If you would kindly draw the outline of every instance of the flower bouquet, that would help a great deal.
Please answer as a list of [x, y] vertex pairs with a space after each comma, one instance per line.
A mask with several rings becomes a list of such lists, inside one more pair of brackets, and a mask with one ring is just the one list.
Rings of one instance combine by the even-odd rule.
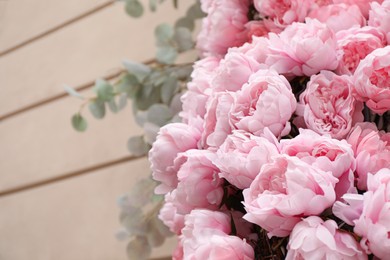
[[202, 58], [195, 63], [188, 89], [182, 97], [181, 123], [171, 123], [161, 128], [149, 154], [154, 179], [160, 183], [154, 191], [165, 196], [165, 202], [158, 216], [170, 230], [178, 236], [178, 245], [172, 256], [176, 259], [388, 259], [390, 254], [390, 129], [390, 1], [348, 0], [288, 0], [203, 0], [200, 7], [206, 13], [196, 45]]

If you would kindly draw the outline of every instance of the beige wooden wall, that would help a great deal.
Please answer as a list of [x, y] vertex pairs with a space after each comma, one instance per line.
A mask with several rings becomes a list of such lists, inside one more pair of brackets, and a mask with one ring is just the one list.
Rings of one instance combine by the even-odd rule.
[[[109, 114], [102, 122], [91, 118], [86, 110], [89, 127], [86, 133], [77, 133], [70, 127], [70, 118], [80, 105], [80, 101], [64, 94], [63, 83], [90, 91], [91, 83], [98, 77], [115, 74], [121, 67], [121, 62], [124, 58], [141, 61], [151, 59], [154, 54], [153, 27], [163, 21], [171, 22], [185, 11], [185, 0], [178, 11], [173, 9], [169, 0], [161, 6], [156, 14], [147, 13], [142, 19], [131, 19], [124, 13], [123, 4], [108, 0], [0, 0], [0, 222], [0, 260], [48, 259], [65, 260], [126, 259], [125, 249], [126, 243], [115, 240], [115, 232], [119, 230], [117, 198], [127, 192], [135, 181], [147, 175], [149, 166], [145, 159], [133, 159], [126, 149], [126, 140], [141, 131], [133, 122], [130, 108], [116, 115]], [[152, 253], [154, 257], [169, 256], [174, 240]]]

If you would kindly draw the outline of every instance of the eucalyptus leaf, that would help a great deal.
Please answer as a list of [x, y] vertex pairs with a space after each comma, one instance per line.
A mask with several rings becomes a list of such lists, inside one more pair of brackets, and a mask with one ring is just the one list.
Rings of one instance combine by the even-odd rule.
[[138, 94], [134, 99], [134, 103], [137, 110], [146, 110], [152, 105], [156, 103], [160, 103], [161, 96], [160, 92], [160, 88], [154, 88], [153, 86], [152, 90], [149, 95], [145, 95], [141, 90]]
[[177, 67], [175, 71], [174, 72], [178, 79], [183, 80], [188, 80], [189, 76], [190, 77], [193, 70], [193, 69], [192, 65], [188, 65], [186, 66], [181, 66]]
[[121, 110], [126, 107], [127, 103], [127, 99], [128, 97], [127, 93], [122, 93], [119, 98], [118, 105], [118, 110]]
[[147, 111], [139, 110], [135, 113], [135, 120], [136, 122], [139, 126], [143, 127], [144, 125], [147, 121]]
[[104, 118], [105, 114], [105, 106], [104, 102], [98, 99], [97, 99], [89, 103], [89, 109], [91, 113], [96, 119], [100, 119]]
[[173, 77], [168, 77], [164, 83], [161, 88], [161, 97], [162, 101], [166, 104], [169, 104], [171, 100], [178, 88], [178, 82], [177, 78]]
[[157, 135], [161, 127], [161, 126], [149, 122], [145, 122], [143, 125], [144, 133], [144, 138], [145, 142], [151, 145], [155, 142]]
[[64, 90], [71, 96], [76, 97], [81, 99], [85, 99], [85, 97], [83, 96], [73, 88], [67, 85], [64, 85]]
[[131, 74], [127, 74], [121, 78], [117, 86], [118, 91], [122, 93], [126, 93], [129, 98], [134, 98], [137, 94], [140, 89], [140, 84], [135, 76]]
[[128, 15], [129, 15], [132, 17], [137, 18], [142, 16], [144, 12], [144, 8], [142, 4], [137, 0], [126, 0], [125, 9]]
[[165, 82], [167, 76], [166, 73], [163, 72], [158, 70], [154, 70], [150, 75], [149, 79], [150, 81], [155, 87], [160, 86]]
[[203, 18], [206, 14], [202, 11], [200, 1], [197, 0], [195, 4], [194, 4], [187, 10], [186, 15], [189, 19], [193, 19], [193, 20], [201, 18]]
[[71, 120], [73, 128], [78, 131], [80, 132], [84, 132], [87, 128], [87, 122], [83, 116], [79, 113], [78, 113], [74, 115], [73, 115]]
[[145, 142], [143, 137], [141, 136], [134, 136], [129, 139], [127, 145], [128, 149], [132, 155], [137, 156], [142, 156], [146, 154], [149, 150], [150, 146]]
[[173, 64], [176, 59], [178, 55], [178, 54], [175, 48], [171, 46], [166, 46], [168, 47], [159, 47], [157, 50], [157, 52], [156, 57], [159, 62], [166, 64]]
[[149, 7], [152, 12], [155, 12], [157, 8], [157, 4], [158, 0], [149, 0]]
[[144, 64], [134, 61], [124, 61], [123, 63], [125, 68], [126, 68], [129, 73], [134, 75], [137, 78], [138, 82], [143, 82], [146, 77], [151, 73], [151, 68]]
[[153, 104], [150, 108], [149, 106], [147, 117], [147, 121], [150, 122], [159, 126], [162, 126], [166, 124], [173, 116], [172, 112], [171, 111], [167, 105], [163, 104]]
[[113, 113], [117, 113], [119, 110], [118, 106], [114, 98], [108, 102], [108, 106], [111, 112]]
[[183, 17], [179, 19], [175, 22], [175, 28], [182, 27], [188, 28], [191, 31], [193, 31], [195, 26], [195, 24], [194, 20], [191, 19], [187, 17]]
[[97, 95], [99, 100], [104, 101], [109, 101], [115, 96], [114, 91], [114, 89], [112, 85], [106, 81], [101, 79], [98, 79], [95, 84], [94, 89]]
[[177, 46], [179, 52], [183, 52], [189, 50], [193, 48], [194, 44], [192, 37], [191, 31], [187, 28], [183, 27], [177, 27], [176, 29], [175, 27], [174, 41], [176, 42]]
[[159, 25], [155, 28], [155, 29], [154, 33], [157, 41], [157, 45], [160, 46], [164, 46], [168, 45], [174, 34], [174, 30], [172, 26], [168, 24], [164, 23]]

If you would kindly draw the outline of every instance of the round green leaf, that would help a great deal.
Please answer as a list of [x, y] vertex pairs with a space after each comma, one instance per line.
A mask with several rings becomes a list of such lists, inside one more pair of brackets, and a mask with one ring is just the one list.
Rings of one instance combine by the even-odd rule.
[[171, 111], [167, 105], [163, 104], [154, 104], [148, 109], [147, 120], [147, 121], [159, 126], [162, 126], [166, 124], [173, 116], [172, 112]]
[[89, 104], [89, 109], [92, 115], [97, 119], [102, 119], [105, 115], [105, 103], [98, 99], [96, 100], [95, 100]]
[[128, 14], [132, 17], [137, 18], [142, 16], [144, 11], [143, 5], [137, 0], [126, 0], [126, 2], [125, 9]]
[[174, 35], [174, 31], [172, 26], [168, 24], [164, 23], [159, 25], [155, 28], [155, 29], [154, 33], [157, 40], [157, 45], [160, 46], [166, 46]]
[[97, 95], [99, 100], [104, 101], [109, 101], [115, 96], [113, 87], [111, 84], [104, 80], [99, 79], [99, 80], [96, 81], [94, 89]]
[[168, 47], [161, 47], [157, 49], [157, 52], [156, 57], [159, 62], [167, 64], [173, 64], [176, 59], [178, 54], [175, 48], [174, 48], [170, 46]]
[[187, 17], [183, 17], [179, 19], [175, 22], [175, 26], [176, 28], [180, 27], [184, 27], [187, 28], [191, 31], [193, 31], [195, 26], [194, 20], [191, 19]]
[[73, 115], [72, 120], [71, 118], [72, 125], [74, 129], [80, 132], [84, 132], [87, 128], [87, 122], [84, 117], [82, 117], [80, 113], [76, 113], [78, 114]]
[[187, 28], [183, 27], [177, 27], [176, 29], [175, 27], [175, 32], [174, 39], [177, 45], [177, 47], [179, 52], [183, 52], [189, 50], [193, 48], [194, 44], [192, 37], [191, 31]]
[[132, 155], [137, 156], [142, 156], [146, 154], [149, 150], [149, 145], [145, 143], [145, 142], [142, 136], [134, 136], [129, 139], [127, 145], [128, 149]]

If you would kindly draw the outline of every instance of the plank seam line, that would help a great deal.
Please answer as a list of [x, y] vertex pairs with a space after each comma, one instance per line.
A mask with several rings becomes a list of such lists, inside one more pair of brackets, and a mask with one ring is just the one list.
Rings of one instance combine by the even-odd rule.
[[[69, 94], [65, 92], [58, 94], [41, 100], [25, 106], [10, 112], [0, 115], [0, 122], [27, 111], [38, 107], [52, 102], [61, 99], [65, 97], [69, 97]], [[119, 69], [107, 75], [102, 77], [103, 79], [107, 80], [111, 80], [119, 76], [124, 72], [125, 72], [125, 69]], [[76, 86], [74, 90], [81, 91], [85, 90], [91, 87], [95, 84], [95, 80], [94, 80], [83, 84], [77, 87]], [[147, 64], [147, 65], [152, 63], [155, 62], [155, 59], [151, 59], [143, 62], [141, 63]]]
[[[41, 100], [31, 104], [2, 115], [0, 115], [0, 121], [11, 118], [12, 117], [27, 111], [38, 107], [69, 96], [69, 94], [65, 92], [58, 94]], [[103, 79], [108, 80], [114, 79], [124, 72], [124, 71], [125, 70], [121, 69], [107, 75], [103, 77]], [[95, 80], [94, 80], [83, 84], [75, 88], [77, 91], [81, 91], [89, 88], [93, 86], [95, 82]]]
[[56, 183], [86, 174], [99, 170], [107, 168], [115, 165], [132, 161], [145, 157], [143, 156], [137, 157], [130, 155], [119, 159], [111, 161], [106, 162], [72, 172], [64, 174], [63, 175], [38, 181], [28, 184], [17, 186], [19, 187], [10, 188], [0, 192], [0, 197], [8, 196], [16, 193], [25, 191]]
[[43, 38], [70, 25], [83, 19], [107, 7], [108, 7], [116, 2], [115, 0], [112, 0], [105, 2], [102, 4], [93, 8], [92, 9], [74, 17], [64, 22], [45, 31], [34, 36], [15, 45], [3, 51], [0, 51], [0, 57], [11, 53], [27, 45]]

